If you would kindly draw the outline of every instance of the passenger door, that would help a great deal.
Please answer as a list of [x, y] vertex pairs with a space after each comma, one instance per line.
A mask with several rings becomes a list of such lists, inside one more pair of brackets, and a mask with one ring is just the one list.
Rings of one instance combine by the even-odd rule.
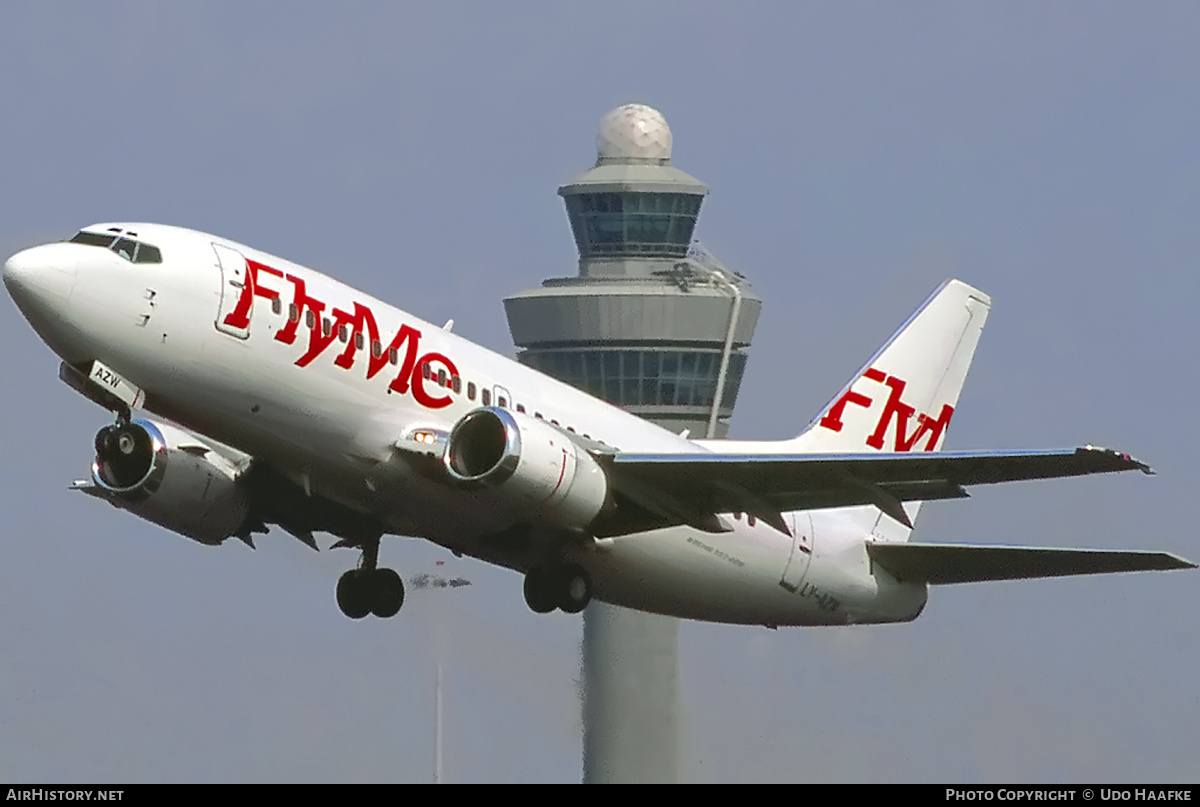
[[[253, 288], [247, 288], [247, 284], [252, 284], [251, 277], [247, 271], [246, 260], [239, 252], [226, 246], [214, 243], [213, 247], [221, 274], [221, 288], [219, 309], [215, 323], [217, 329], [232, 336], [242, 339], [248, 338], [253, 305]], [[248, 294], [248, 304], [244, 312], [238, 310], [244, 294]]]

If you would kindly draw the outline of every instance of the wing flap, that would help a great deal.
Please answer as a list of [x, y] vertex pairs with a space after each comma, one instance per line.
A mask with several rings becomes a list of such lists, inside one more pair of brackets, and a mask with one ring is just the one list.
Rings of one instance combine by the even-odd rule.
[[903, 543], [868, 543], [868, 552], [874, 561], [901, 579], [926, 582], [935, 585], [1001, 580], [1024, 579], [1137, 571], [1195, 568], [1195, 564], [1171, 553], [1130, 550], [1073, 549], [1015, 546]]
[[[785, 512], [873, 504], [903, 524], [901, 502], [967, 497], [963, 486], [1136, 470], [1152, 473], [1149, 466], [1125, 454], [1089, 446], [1077, 449], [1015, 452], [981, 452], [837, 454], [637, 454], [625, 453], [604, 459], [615, 487], [652, 516], [656, 526], [705, 523], [707, 515], [734, 512], [751, 513], [773, 525], [782, 524], [779, 514]], [[647, 518], [630, 518], [600, 527], [605, 534], [614, 535], [643, 525]]]

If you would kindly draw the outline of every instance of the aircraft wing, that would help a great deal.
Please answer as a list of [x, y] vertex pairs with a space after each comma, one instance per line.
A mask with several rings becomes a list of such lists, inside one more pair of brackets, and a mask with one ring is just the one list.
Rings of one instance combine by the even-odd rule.
[[867, 548], [872, 560], [903, 580], [920, 581], [935, 585], [998, 580], [1021, 579], [1134, 571], [1196, 568], [1195, 564], [1170, 553], [1146, 551], [1047, 548], [1039, 547], [907, 543], [868, 543]]
[[911, 527], [900, 502], [967, 497], [964, 486], [1135, 470], [1153, 474], [1149, 466], [1125, 454], [1090, 446], [1076, 449], [1011, 452], [949, 452], [779, 455], [775, 454], [618, 454], [610, 458], [611, 482], [618, 493], [646, 513], [644, 518], [620, 514], [600, 529], [603, 534], [612, 535], [674, 524], [687, 524], [712, 532], [725, 532], [717, 513], [742, 512], [754, 515], [786, 533], [782, 512], [873, 504], [897, 521]]

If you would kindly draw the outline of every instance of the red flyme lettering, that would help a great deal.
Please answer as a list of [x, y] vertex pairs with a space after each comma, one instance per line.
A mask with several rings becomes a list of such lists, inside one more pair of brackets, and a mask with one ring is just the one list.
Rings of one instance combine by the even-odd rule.
[[[354, 305], [354, 315], [346, 320], [352, 327], [352, 332], [345, 349], [335, 360], [335, 365], [347, 369], [352, 369], [358, 347], [357, 334], [364, 334], [368, 344], [372, 345], [379, 340], [378, 327], [372, 312], [369, 308], [356, 301]], [[379, 367], [369, 368], [367, 377], [371, 378], [386, 361], [386, 350], [379, 355], [381, 360]], [[375, 358], [372, 352], [371, 357]]]
[[[345, 369], [352, 368], [360, 345], [358, 335], [363, 334], [361, 349], [369, 349], [367, 379], [373, 378], [390, 360], [390, 349], [398, 350], [402, 344], [408, 343], [404, 365], [407, 369], [402, 372], [407, 390], [407, 377], [415, 360], [420, 333], [406, 324], [401, 327], [389, 346], [384, 347], [380, 341], [378, 325], [370, 308], [358, 302], [354, 302], [354, 315], [346, 320], [352, 325], [352, 336], [343, 352], [335, 361], [336, 365]], [[378, 343], [380, 348], [377, 354], [374, 346]]]
[[[383, 351], [383, 356], [390, 356], [391, 349], [399, 351], [402, 345], [406, 345], [404, 357], [400, 371], [389, 385], [389, 389], [402, 394], [408, 391], [410, 379], [415, 378], [418, 343], [421, 335], [419, 331], [404, 323], [399, 329], [387, 349]], [[372, 355], [370, 359], [368, 374], [368, 380], [382, 368], [385, 360], [377, 359]]]
[[883, 381], [890, 389], [888, 398], [881, 416], [874, 433], [866, 439], [866, 445], [878, 449], [882, 449], [884, 445], [884, 437], [893, 418], [897, 419], [896, 440], [896, 451], [905, 450], [900, 448], [909, 417], [914, 413], [914, 408], [902, 402], [901, 398], [907, 382], [895, 377], [888, 377]]
[[388, 346], [381, 345], [377, 354], [374, 347], [379, 341], [379, 330], [371, 308], [355, 301], [353, 318], [347, 318], [353, 328], [353, 335], [342, 354], [335, 361], [336, 365], [345, 369], [352, 368], [359, 348], [357, 334], [364, 334], [364, 347], [369, 344], [367, 379], [371, 379], [390, 362], [391, 351], [399, 351], [404, 346], [404, 359], [399, 373], [389, 386], [392, 390], [402, 393], [407, 392], [416, 366], [416, 359], [421, 332], [407, 325], [402, 325]]
[[[949, 423], [954, 410], [950, 405], [944, 404], [939, 417], [935, 420], [923, 413], [918, 416], [918, 426], [915, 433], [897, 450], [904, 451], [909, 451], [912, 447], [924, 434], [929, 433], [929, 437], [924, 449], [927, 453], [935, 450], [938, 442]], [[900, 442], [899, 432], [897, 438], [898, 446]]]
[[276, 290], [261, 286], [259, 274], [262, 273], [268, 274], [281, 279], [283, 278], [283, 273], [275, 268], [251, 259], [246, 259], [248, 273], [254, 278], [254, 291], [255, 295], [266, 299], [275, 300], [280, 298], [280, 293]]
[[325, 303], [307, 295], [305, 280], [288, 273], [285, 278], [293, 285], [294, 292], [288, 319], [286, 325], [276, 333], [275, 339], [286, 344], [294, 344], [301, 321], [305, 319], [306, 309], [313, 312], [313, 333], [318, 332], [320, 318], [325, 307]]
[[224, 324], [232, 327], [241, 328], [249, 328], [253, 300], [255, 296], [273, 300], [279, 298], [279, 292], [273, 289], [262, 287], [259, 283], [259, 273], [263, 272], [281, 278], [283, 273], [271, 267], [251, 259], [245, 259], [246, 267], [245, 278], [237, 305], [234, 310], [224, 319]]
[[247, 268], [238, 303], [234, 310], [224, 320], [225, 325], [237, 328], [247, 328], [250, 323], [250, 314], [253, 302], [255, 282], [255, 271], [249, 267], [249, 262], [247, 262]]
[[[451, 395], [434, 396], [427, 388], [421, 365], [438, 365], [446, 370], [446, 377], [455, 378], [460, 374], [453, 361], [441, 353], [429, 352], [418, 358], [421, 331], [402, 323], [387, 347], [380, 342], [378, 325], [371, 308], [356, 301], [352, 314], [337, 308], [330, 309], [332, 320], [327, 330], [324, 315], [326, 303], [308, 294], [305, 279], [286, 273], [247, 258], [246, 279], [234, 311], [223, 322], [234, 327], [248, 327], [255, 296], [277, 301], [282, 298], [280, 291], [259, 285], [259, 277], [264, 274], [286, 279], [294, 288], [286, 323], [275, 335], [275, 339], [286, 344], [295, 343], [302, 321], [309, 332], [308, 348], [294, 363], [300, 367], [307, 367], [337, 339], [343, 326], [351, 328], [352, 334], [345, 348], [333, 362], [344, 370], [353, 368], [359, 349], [368, 350], [367, 380], [373, 378], [391, 362], [392, 351], [403, 352], [399, 372], [389, 385], [390, 390], [403, 394], [411, 391], [417, 403], [433, 410], [451, 405]], [[854, 399], [849, 392], [844, 398]], [[835, 406], [838, 415], [843, 410]], [[844, 408], [844, 399], [838, 405]]]
[[452, 361], [440, 353], [432, 352], [422, 356], [411, 375], [413, 397], [418, 403], [429, 408], [436, 409], [450, 405], [452, 398], [448, 395], [437, 398], [430, 396], [424, 385], [426, 380], [421, 368], [426, 364], [432, 365], [436, 363], [445, 367], [451, 378], [458, 375], [458, 370]]
[[329, 347], [337, 337], [339, 331], [342, 326], [353, 321], [353, 316], [335, 307], [332, 312], [334, 320], [326, 330], [324, 322], [321, 318], [316, 318], [310, 332], [310, 339], [309, 346], [305, 354], [296, 361], [297, 366], [305, 367]]
[[866, 444], [872, 448], [883, 449], [887, 431], [894, 418], [895, 427], [894, 452], [909, 452], [922, 436], [929, 434], [924, 450], [932, 452], [948, 424], [953, 413], [953, 408], [945, 404], [936, 421], [923, 413], [919, 415], [915, 431], [911, 436], [907, 434], [909, 420], [915, 412], [914, 408], [901, 400], [907, 382], [890, 375], [883, 381], [889, 388], [889, 395], [875, 430], [866, 440]]
[[[844, 413], [846, 405], [850, 403], [867, 408], [872, 404], [872, 399], [863, 394], [849, 390], [841, 396], [821, 419], [819, 425], [839, 433], [843, 427], [842, 417]], [[880, 382], [884, 381], [885, 374], [873, 368], [869, 368], [863, 375], [870, 380]]]

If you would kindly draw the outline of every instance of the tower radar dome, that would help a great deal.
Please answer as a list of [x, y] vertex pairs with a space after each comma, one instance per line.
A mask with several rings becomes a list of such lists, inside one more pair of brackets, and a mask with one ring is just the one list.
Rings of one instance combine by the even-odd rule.
[[596, 139], [598, 160], [644, 159], [670, 160], [672, 147], [672, 134], [662, 114], [649, 106], [638, 104], [626, 104], [610, 111], [601, 119]]

